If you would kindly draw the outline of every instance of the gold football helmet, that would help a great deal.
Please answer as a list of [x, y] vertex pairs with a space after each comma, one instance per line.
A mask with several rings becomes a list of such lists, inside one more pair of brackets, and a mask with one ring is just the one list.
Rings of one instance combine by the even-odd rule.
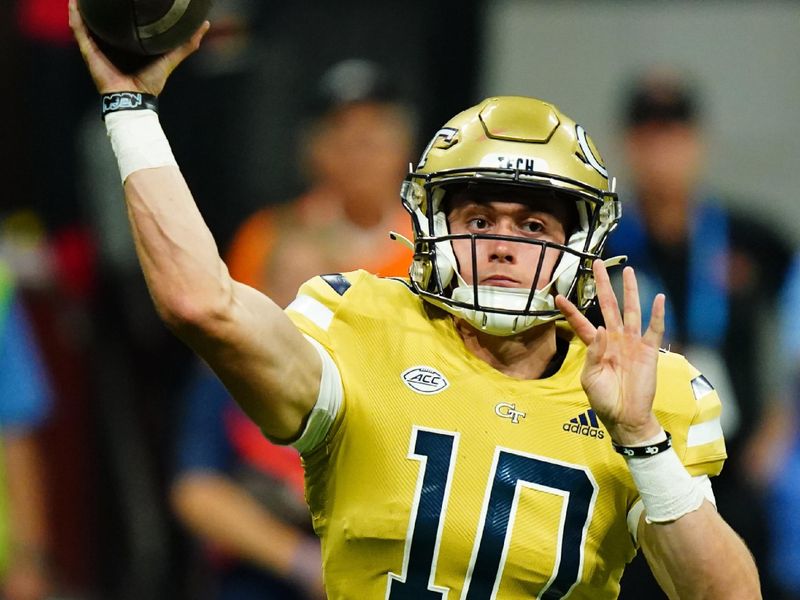
[[[424, 299], [469, 322], [478, 329], [494, 335], [511, 335], [562, 317], [554, 305], [554, 291], [571, 298], [581, 310], [586, 310], [595, 297], [595, 285], [591, 270], [592, 261], [600, 256], [607, 237], [619, 220], [621, 207], [599, 153], [585, 130], [551, 104], [532, 98], [511, 96], [489, 98], [457, 115], [438, 131], [425, 149], [416, 169], [411, 171], [403, 183], [401, 194], [404, 205], [411, 215], [414, 231], [414, 258], [409, 272], [412, 286]], [[454, 189], [463, 188], [464, 184], [479, 186], [483, 184], [548, 191], [566, 202], [574, 203], [577, 214], [577, 228], [568, 232], [565, 245], [520, 237], [513, 240], [559, 250], [560, 257], [549, 283], [540, 289], [511, 289], [484, 285], [468, 284], [461, 275], [451, 242], [460, 238], [471, 239], [474, 262], [475, 240], [503, 237], [486, 234], [450, 234], [444, 201]], [[540, 262], [531, 266], [534, 282], [539, 280]]]

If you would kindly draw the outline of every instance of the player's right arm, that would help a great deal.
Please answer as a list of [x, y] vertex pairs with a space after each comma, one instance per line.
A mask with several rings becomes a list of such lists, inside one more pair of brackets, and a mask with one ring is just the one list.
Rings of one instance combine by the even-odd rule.
[[[300, 333], [277, 305], [261, 293], [232, 279], [179, 169], [174, 165], [134, 170], [124, 181], [124, 192], [137, 253], [155, 306], [165, 323], [209, 364], [250, 417], [273, 439], [290, 440], [296, 438], [317, 398], [322, 368], [318, 352]], [[70, 24], [99, 93], [130, 91], [159, 95], [170, 73], [197, 48], [209, 25], [204, 23], [189, 42], [163, 56], [132, 75], [121, 72], [105, 57], [90, 37], [78, 12], [75, 0], [70, 0]]]

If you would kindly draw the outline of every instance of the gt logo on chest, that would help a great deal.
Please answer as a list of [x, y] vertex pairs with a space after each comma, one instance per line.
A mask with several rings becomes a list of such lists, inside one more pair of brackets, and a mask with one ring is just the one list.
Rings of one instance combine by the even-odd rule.
[[498, 417], [510, 419], [513, 424], [518, 424], [520, 418], [526, 418], [526, 412], [516, 410], [515, 404], [502, 402], [495, 405], [495, 413]]
[[418, 393], [429, 395], [439, 393], [448, 387], [449, 383], [443, 374], [431, 367], [425, 366], [416, 366], [408, 369], [401, 374], [401, 377], [406, 386]]

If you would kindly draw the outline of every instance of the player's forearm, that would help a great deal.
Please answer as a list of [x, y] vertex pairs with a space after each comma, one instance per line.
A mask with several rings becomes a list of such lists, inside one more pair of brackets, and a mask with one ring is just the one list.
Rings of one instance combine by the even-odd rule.
[[231, 302], [232, 285], [227, 269], [221, 259], [214, 239], [203, 219], [179, 170], [173, 166], [135, 171], [125, 181], [125, 193], [129, 217], [140, 262], [152, 296], [159, 313], [170, 325], [178, 327], [201, 323], [220, 316]]
[[758, 574], [752, 556], [740, 538], [725, 522], [707, 500], [698, 510], [689, 513], [671, 523], [657, 524], [646, 524], [643, 516], [640, 528], [640, 540], [649, 564], [659, 582], [671, 598], [698, 600], [749, 600], [761, 598]]

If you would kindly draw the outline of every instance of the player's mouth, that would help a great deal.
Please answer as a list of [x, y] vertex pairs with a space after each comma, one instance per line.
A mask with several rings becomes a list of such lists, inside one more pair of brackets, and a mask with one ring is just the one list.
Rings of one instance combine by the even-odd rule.
[[481, 285], [485, 285], [497, 287], [519, 287], [520, 283], [519, 281], [507, 276], [501, 275], [494, 275], [489, 277], [485, 278], [481, 281]]

